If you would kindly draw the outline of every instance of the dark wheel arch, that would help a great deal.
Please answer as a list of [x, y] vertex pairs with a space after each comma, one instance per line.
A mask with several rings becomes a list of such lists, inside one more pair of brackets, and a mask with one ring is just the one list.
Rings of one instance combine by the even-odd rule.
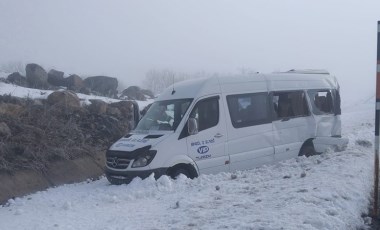
[[186, 176], [191, 179], [193, 179], [196, 177], [198, 177], [198, 174], [196, 170], [193, 165], [181, 163], [167, 169], [167, 175], [174, 179], [180, 174], [182, 174]]
[[312, 143], [313, 139], [311, 138], [305, 141], [300, 149], [298, 156], [305, 156], [307, 157], [311, 156], [316, 155], [316, 152], [314, 148], [313, 141]]

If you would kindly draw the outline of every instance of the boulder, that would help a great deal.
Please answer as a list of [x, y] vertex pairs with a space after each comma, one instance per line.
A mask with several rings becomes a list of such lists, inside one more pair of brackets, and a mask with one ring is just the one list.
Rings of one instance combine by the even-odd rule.
[[91, 103], [89, 107], [89, 111], [92, 113], [99, 114], [97, 115], [104, 114], [108, 111], [107, 110], [108, 104], [105, 102], [101, 100], [95, 99], [91, 99], [90, 101]]
[[42, 67], [37, 64], [31, 63], [33, 64], [27, 64], [26, 67], [26, 77], [28, 84], [29, 87], [34, 88], [43, 89], [47, 89], [48, 87], [48, 83], [47, 81], [48, 77], [46, 72]]
[[13, 117], [17, 117], [25, 110], [23, 106], [15, 104], [9, 103], [2, 103], [1, 101], [0, 106], [0, 115], [7, 115]]
[[113, 116], [119, 118], [121, 117], [121, 113], [119, 109], [117, 107], [113, 107], [109, 106], [107, 108], [107, 114], [111, 116]]
[[121, 115], [123, 118], [127, 118], [129, 119], [133, 118], [133, 103], [130, 101], [119, 101], [121, 102], [117, 102], [109, 104], [110, 107], [112, 107], [116, 108], [120, 111]]
[[47, 78], [48, 83], [54, 86], [66, 86], [64, 76], [64, 72], [51, 69], [48, 73], [48, 80]]
[[86, 87], [82, 87], [79, 91], [79, 93], [86, 94], [86, 95], [90, 95], [91, 94], [91, 90], [90, 89]]
[[76, 108], [80, 107], [80, 100], [79, 98], [74, 92], [70, 91], [55, 91], [48, 96], [47, 100], [48, 104], [62, 106], [66, 108]]
[[19, 72], [15, 72], [11, 74], [7, 77], [8, 82], [12, 83], [13, 84], [25, 87], [27, 87], [27, 81], [26, 77], [22, 76]]
[[135, 86], [131, 86], [122, 91], [121, 97], [127, 97], [129, 99], [134, 100], [138, 100], [145, 101], [146, 99], [140, 88], [141, 87]]
[[89, 77], [84, 80], [84, 82], [85, 86], [89, 88], [93, 91], [98, 92], [100, 95], [108, 97], [114, 98], [117, 96], [117, 92], [118, 82], [116, 78], [114, 78], [106, 76], [92, 76], [94, 77]]
[[82, 79], [82, 78], [75, 74], [73, 74], [66, 78], [65, 79], [65, 84], [67, 88], [67, 89], [72, 90], [76, 92], [77, 92], [83, 88], [84, 87], [84, 83]]
[[8, 137], [12, 135], [11, 131], [7, 124], [4, 122], [0, 122], [0, 137]]
[[141, 93], [147, 96], [151, 99], [153, 99], [155, 97], [152, 91], [147, 89], [141, 89]]

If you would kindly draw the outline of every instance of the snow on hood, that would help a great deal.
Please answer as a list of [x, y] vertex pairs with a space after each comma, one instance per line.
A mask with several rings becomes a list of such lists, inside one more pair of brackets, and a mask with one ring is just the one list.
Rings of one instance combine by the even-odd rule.
[[158, 144], [160, 142], [168, 137], [172, 132], [162, 132], [164, 133], [144, 134], [134, 134], [132, 133], [127, 135], [127, 136], [120, 139], [116, 142], [110, 147], [110, 150], [123, 151], [129, 151], [127, 152], [133, 151], [137, 149], [142, 148], [146, 146], [154, 146]]

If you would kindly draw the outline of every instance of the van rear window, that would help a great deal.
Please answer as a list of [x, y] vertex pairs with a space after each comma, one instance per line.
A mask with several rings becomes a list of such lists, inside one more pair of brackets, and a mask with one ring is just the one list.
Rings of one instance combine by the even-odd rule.
[[231, 95], [227, 96], [228, 107], [233, 127], [238, 128], [246, 127], [256, 125], [263, 124], [271, 122], [271, 118], [269, 109], [268, 104], [268, 93], [252, 93], [254, 94], [249, 94]]

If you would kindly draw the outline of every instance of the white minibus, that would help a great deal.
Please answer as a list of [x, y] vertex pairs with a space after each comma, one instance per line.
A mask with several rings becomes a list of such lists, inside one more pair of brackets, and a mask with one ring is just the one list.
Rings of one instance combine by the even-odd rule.
[[339, 85], [335, 77], [325, 71], [309, 70], [292, 70], [284, 73], [256, 74], [248, 76], [215, 77], [190, 80], [176, 83], [165, 90], [154, 102], [132, 131], [117, 141], [107, 150], [105, 171], [107, 179], [113, 184], [129, 183], [134, 177], [146, 178], [153, 173], [157, 179], [162, 175], [168, 175], [174, 178], [180, 174], [193, 178], [201, 174], [211, 174], [239, 170], [247, 170], [259, 166], [299, 156], [310, 156], [330, 150], [336, 151], [344, 149], [349, 140], [341, 137], [340, 102]]

